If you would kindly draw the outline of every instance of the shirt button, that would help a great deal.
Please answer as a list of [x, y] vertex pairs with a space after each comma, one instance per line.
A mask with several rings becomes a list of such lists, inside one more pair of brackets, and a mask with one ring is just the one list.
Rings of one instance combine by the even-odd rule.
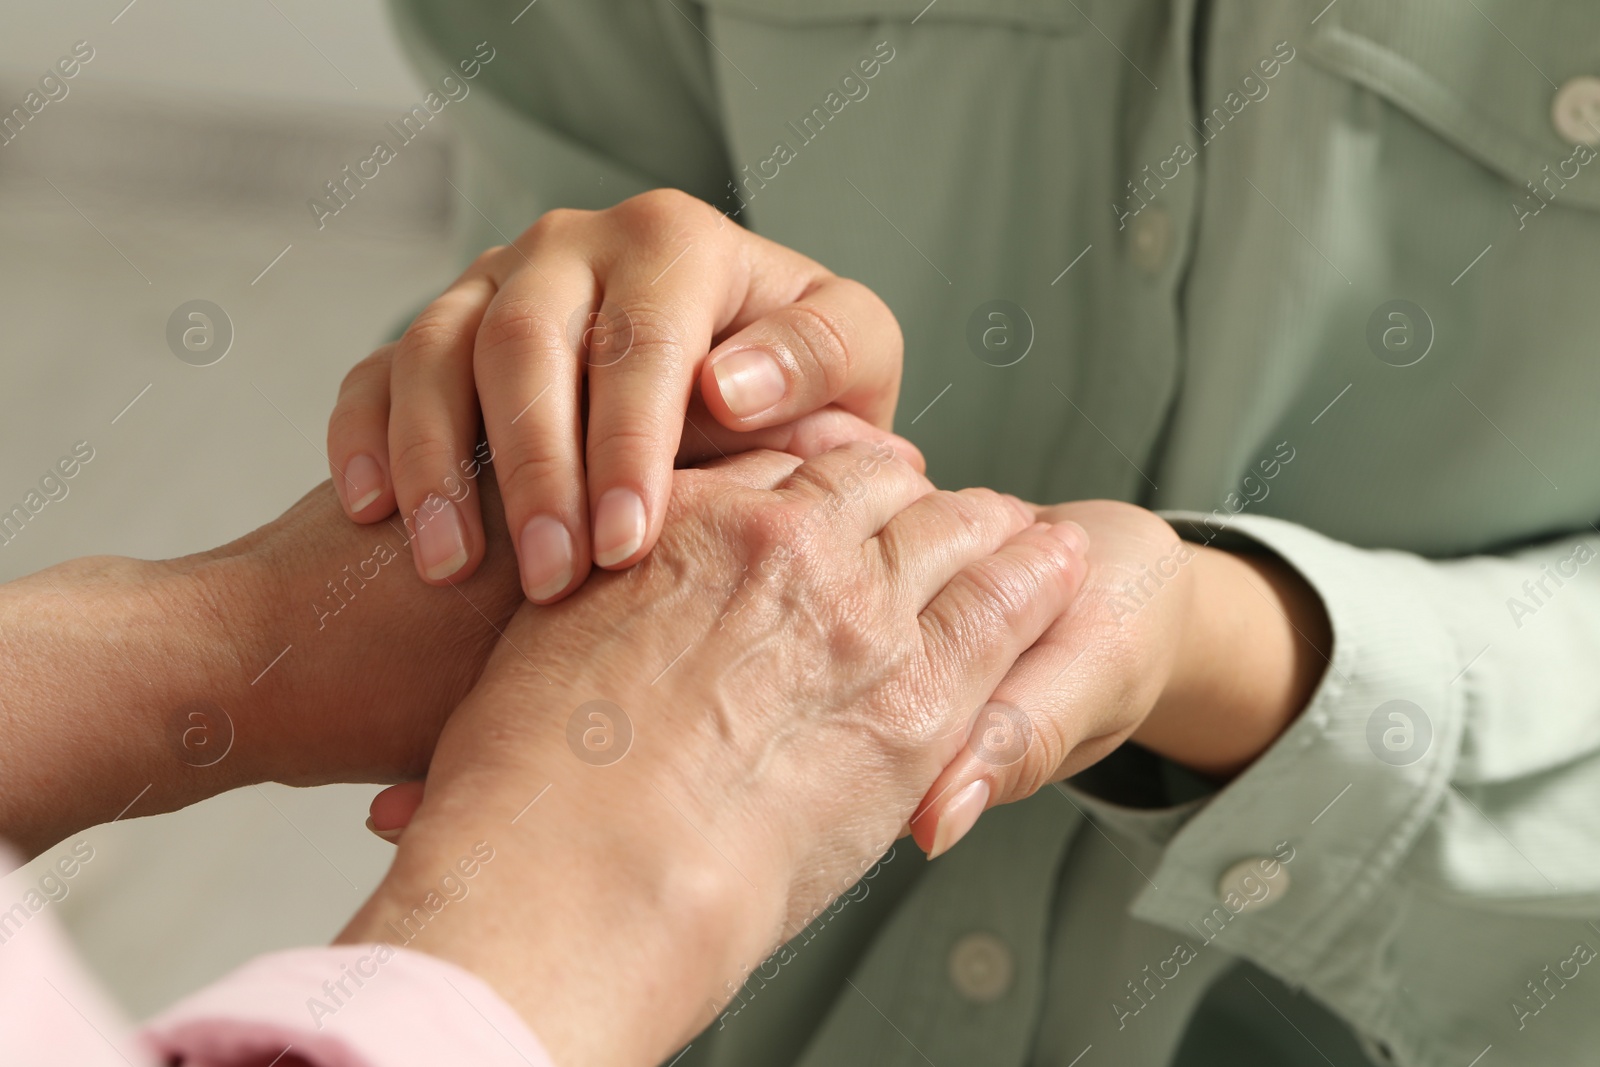
[[1010, 949], [1000, 938], [988, 932], [972, 932], [955, 941], [948, 958], [949, 978], [956, 991], [969, 1002], [984, 1004], [998, 1000], [1010, 989], [1014, 976], [1014, 960]]
[[1289, 874], [1284, 864], [1274, 858], [1256, 857], [1240, 861], [1229, 868], [1220, 879], [1217, 889], [1218, 898], [1238, 912], [1263, 909], [1277, 903], [1286, 893], [1290, 885]]
[[1552, 106], [1552, 121], [1557, 134], [1569, 144], [1600, 145], [1600, 77], [1580, 76], [1569, 80], [1556, 92]]
[[1131, 257], [1140, 268], [1152, 274], [1158, 273], [1165, 265], [1172, 242], [1172, 217], [1164, 210], [1158, 207], [1147, 207], [1132, 219], [1129, 238]]

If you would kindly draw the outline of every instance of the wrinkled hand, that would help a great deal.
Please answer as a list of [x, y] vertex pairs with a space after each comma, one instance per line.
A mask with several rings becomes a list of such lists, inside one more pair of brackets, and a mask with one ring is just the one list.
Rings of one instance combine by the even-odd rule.
[[649, 552], [663, 528], [674, 458], [687, 463], [755, 448], [784, 448], [774, 429], [831, 405], [885, 429], [891, 424], [900, 376], [902, 341], [895, 318], [871, 290], [730, 222], [708, 204], [665, 188], [637, 196], [603, 212], [553, 210], [510, 245], [488, 250], [415, 320], [398, 344], [380, 349], [349, 372], [329, 426], [328, 452], [336, 486], [351, 518], [375, 523], [397, 508], [419, 525], [418, 572], [431, 583], [457, 581], [472, 574], [484, 556], [484, 520], [474, 500], [451, 502], [437, 514], [418, 513], [473, 458], [481, 418], [494, 461], [527, 597], [549, 603], [575, 590], [591, 567], [626, 568]]
[[[456, 961], [488, 978], [530, 1020], [559, 1063], [655, 1063], [706, 1022], [744, 973], [855, 879], [889, 845], [936, 775], [960, 749], [974, 706], [1069, 603], [1085, 571], [1073, 531], [1037, 524], [1024, 504], [985, 490], [938, 492], [885, 446], [857, 443], [805, 462], [766, 451], [676, 475], [661, 543], [645, 561], [625, 574], [596, 576], [579, 595], [551, 607], [521, 609], [478, 686], [446, 725], [429, 771], [427, 792], [383, 886], [341, 939], [386, 939], [453, 861], [480, 843], [494, 855], [466, 899], [428, 920], [410, 945]], [[599, 751], [586, 745], [584, 734], [595, 727], [612, 733]]]
[[1069, 609], [1015, 665], [974, 720], [967, 744], [935, 783], [912, 822], [914, 837], [926, 849], [967, 832], [985, 808], [1016, 801], [1092, 765], [1129, 739], [1204, 774], [1226, 779], [1253, 761], [1299, 713], [1321, 676], [1331, 642], [1326, 617], [1316, 596], [1293, 571], [1268, 556], [1241, 556], [1180, 540], [1171, 526], [1149, 510], [1114, 501], [1085, 501], [1039, 509], [1041, 520], [1078, 523], [1089, 533], [1089, 576]]

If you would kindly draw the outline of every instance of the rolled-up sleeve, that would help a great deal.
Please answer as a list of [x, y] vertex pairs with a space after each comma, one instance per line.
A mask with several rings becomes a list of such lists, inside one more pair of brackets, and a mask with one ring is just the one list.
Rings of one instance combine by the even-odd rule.
[[[1589, 921], [1600, 908], [1600, 540], [1592, 528], [1501, 556], [1434, 561], [1406, 553], [1356, 548], [1275, 518], [1237, 516], [1220, 536], [1186, 513], [1166, 516], [1190, 538], [1235, 550], [1271, 552], [1295, 568], [1319, 595], [1332, 624], [1333, 648], [1323, 679], [1300, 717], [1253, 765], [1161, 833], [1162, 861], [1130, 908], [1134, 916], [1216, 944], [1313, 993], [1402, 1063], [1466, 1062], [1492, 1044], [1515, 1049], [1520, 1062], [1572, 1062], [1578, 1026], [1540, 1025], [1540, 1013], [1584, 1010], [1576, 995], [1559, 996], [1600, 949], [1600, 932]], [[1229, 889], [1225, 876], [1255, 859], [1275, 873], [1256, 901]], [[1100, 820], [1137, 835], [1154, 824], [1084, 791], [1082, 801]]]

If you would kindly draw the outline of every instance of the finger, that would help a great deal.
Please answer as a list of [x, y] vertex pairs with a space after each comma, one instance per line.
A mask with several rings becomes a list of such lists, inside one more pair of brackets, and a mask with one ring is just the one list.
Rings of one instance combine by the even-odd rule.
[[827, 407], [778, 426], [748, 431], [730, 430], [713, 420], [697, 399], [692, 405], [675, 464], [682, 467], [755, 449], [771, 449], [808, 459], [853, 441], [862, 441], [872, 445], [883, 441], [919, 473], [926, 473], [926, 460], [912, 443], [836, 407]]
[[929, 481], [899, 456], [888, 442], [869, 444], [857, 440], [802, 463], [779, 487], [780, 493], [810, 509], [828, 512], [827, 525], [842, 537], [864, 543], [876, 535], [895, 516], [915, 500], [934, 489]]
[[420, 780], [398, 784], [384, 789], [372, 799], [366, 824], [368, 829], [381, 838], [392, 843], [397, 842], [402, 832], [410, 823], [422, 801], [425, 783]]
[[483, 273], [468, 272], [423, 311], [402, 336], [393, 359], [391, 410], [388, 432], [390, 462], [398, 505], [407, 523], [418, 573], [429, 583], [443, 584], [471, 576], [483, 556], [484, 540], [478, 503], [469, 480], [463, 477], [471, 464], [479, 426], [477, 391], [473, 377], [472, 345], [481, 319], [494, 293], [494, 282]]
[[626, 568], [649, 551], [659, 536], [693, 385], [718, 322], [729, 317], [727, 259], [710, 240], [685, 246], [665, 241], [611, 261], [599, 316], [606, 327], [606, 349], [590, 349], [588, 365], [590, 405], [585, 457], [592, 516], [594, 560], [601, 567]]
[[710, 412], [728, 428], [747, 429], [784, 423], [832, 403], [886, 429], [891, 426], [902, 365], [903, 341], [897, 321], [882, 300], [864, 284], [828, 275], [797, 300], [771, 312], [724, 340], [710, 353], [701, 376], [701, 393]]
[[508, 275], [485, 313], [477, 336], [473, 364], [488, 438], [517, 553], [523, 590], [534, 603], [550, 603], [577, 587], [589, 571], [591, 555], [582, 448], [583, 351], [599, 326], [586, 317], [594, 302], [596, 281], [591, 267], [560, 228], [553, 226], [527, 250], [509, 248], [497, 266]]
[[[929, 659], [950, 672], [955, 707], [984, 704], [970, 726], [955, 736], [967, 738], [967, 750], [951, 753], [951, 761], [911, 820], [914, 837], [932, 858], [944, 852], [969, 831], [983, 810], [999, 795], [995, 773], [1009, 762], [1019, 762], [1036, 735], [1036, 725], [1025, 711], [988, 700], [991, 680], [1010, 667], [1069, 606], [1086, 576], [1087, 534], [1075, 523], [1030, 526], [998, 552], [964, 569], [921, 614]], [[974, 761], [988, 769], [985, 773], [970, 774]], [[965, 768], [965, 778], [951, 768]]]
[[968, 566], [998, 551], [1009, 539], [1037, 522], [1031, 512], [1017, 499], [982, 487], [955, 491], [937, 491], [925, 495], [886, 522], [875, 543], [903, 601], [911, 611], [920, 612], [948, 585], [952, 577]]
[[347, 515], [358, 522], [376, 522], [388, 516], [396, 506], [388, 466], [387, 430], [390, 417], [390, 381], [395, 344], [385, 345], [354, 366], [345, 376], [328, 426], [327, 455], [334, 487]]

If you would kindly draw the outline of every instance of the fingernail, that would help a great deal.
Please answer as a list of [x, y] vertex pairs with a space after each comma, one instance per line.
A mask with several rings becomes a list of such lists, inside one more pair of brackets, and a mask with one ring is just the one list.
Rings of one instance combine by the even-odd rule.
[[971, 830], [984, 810], [990, 795], [990, 785], [986, 779], [978, 779], [959, 791], [941, 815], [936, 826], [934, 840], [928, 855], [929, 860], [934, 859], [948, 851]]
[[397, 843], [405, 827], [398, 827], [387, 830], [379, 830], [370, 814], [365, 821], [366, 828], [376, 836], [390, 843]]
[[573, 542], [568, 530], [560, 521], [549, 515], [539, 515], [528, 521], [519, 537], [519, 552], [521, 559], [524, 589], [529, 599], [536, 601], [546, 600], [561, 592], [571, 581], [573, 574]]
[[595, 563], [602, 567], [612, 566], [633, 555], [643, 542], [646, 530], [646, 518], [643, 503], [638, 494], [631, 490], [619, 487], [606, 491], [599, 500], [594, 521]]
[[713, 365], [713, 372], [723, 399], [733, 413], [742, 418], [753, 416], [771, 407], [782, 399], [787, 389], [787, 380], [777, 360], [768, 351], [758, 348], [749, 348], [726, 354]]
[[418, 510], [416, 520], [417, 528], [416, 549], [425, 577], [435, 581], [444, 579], [460, 570], [468, 558], [464, 521], [454, 502], [432, 494]]
[[1075, 522], [1069, 520], [1053, 524], [1048, 532], [1064, 544], [1076, 555], [1085, 555], [1089, 546], [1089, 535], [1083, 527]]
[[346, 495], [351, 513], [355, 515], [374, 502], [383, 493], [384, 483], [382, 469], [372, 456], [362, 453], [352, 457], [347, 461], [344, 471]]

